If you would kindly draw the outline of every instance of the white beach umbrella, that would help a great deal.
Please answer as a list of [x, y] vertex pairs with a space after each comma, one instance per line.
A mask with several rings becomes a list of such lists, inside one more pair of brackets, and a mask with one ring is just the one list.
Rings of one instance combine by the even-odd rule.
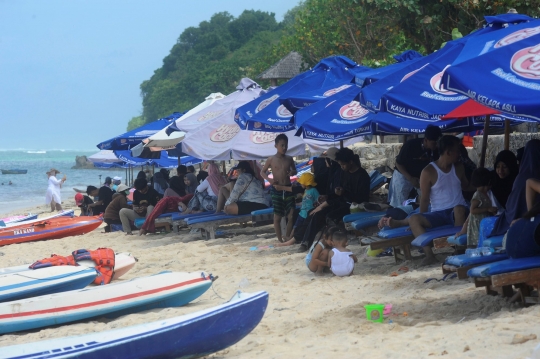
[[[168, 135], [167, 132], [168, 127], [161, 130], [143, 141], [145, 147], [149, 147], [153, 151], [158, 151], [172, 149], [184, 138], [186, 132], [180, 131], [175, 131]], [[180, 122], [196, 114], [211, 105], [218, 100], [225, 98], [225, 96], [221, 93], [212, 93], [204, 99], [206, 100], [193, 108], [173, 122], [178, 127]]]
[[110, 150], [102, 150], [88, 157], [88, 160], [93, 163], [118, 163], [122, 162], [114, 153], [114, 151]]

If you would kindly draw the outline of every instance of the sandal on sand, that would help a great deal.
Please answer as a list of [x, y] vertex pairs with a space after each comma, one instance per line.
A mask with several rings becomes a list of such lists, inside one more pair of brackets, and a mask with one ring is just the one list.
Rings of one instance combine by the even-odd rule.
[[389, 256], [393, 256], [393, 250], [390, 246], [390, 248], [388, 248], [384, 251], [380, 253], [377, 255], [375, 256], [378, 258]]
[[429, 278], [423, 283], [429, 283], [429, 282], [434, 280], [438, 282], [442, 281], [446, 281], [448, 279], [452, 279], [457, 277], [457, 273], [448, 273], [440, 279], [434, 278]]

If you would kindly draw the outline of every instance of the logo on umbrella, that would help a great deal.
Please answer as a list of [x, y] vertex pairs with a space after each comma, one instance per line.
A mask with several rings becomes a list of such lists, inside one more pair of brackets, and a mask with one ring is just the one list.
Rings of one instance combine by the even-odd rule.
[[255, 111], [255, 113], [257, 113], [261, 111], [265, 108], [271, 103], [278, 98], [280, 97], [278, 96], [280, 95], [276, 94], [267, 99], [262, 101], [261, 102], [257, 107]]
[[352, 86], [350, 85], [342, 85], [342, 86], [332, 89], [331, 89], [327, 91], [323, 94], [324, 97], [328, 97], [340, 92]]
[[217, 111], [210, 111], [198, 118], [198, 121], [201, 122], [207, 121], [215, 118], [222, 114], [225, 110], [219, 110]]
[[540, 45], [535, 45], [537, 46], [528, 47], [520, 50], [515, 53], [511, 59], [510, 66], [513, 72], [520, 76], [530, 79], [539, 80], [540, 78]]
[[426, 66], [430, 64], [428, 63], [425, 64], [425, 65], [419, 68], [408, 73], [401, 79], [400, 83], [404, 81], [415, 74], [416, 73], [421, 70]]
[[535, 35], [539, 33], [540, 33], [540, 26], [536, 26], [538, 27], [529, 28], [520, 30], [508, 35], [502, 39], [497, 42], [494, 46], [494, 48], [499, 48], [519, 41]]
[[286, 118], [293, 116], [292, 115], [292, 113], [283, 105], [281, 105], [277, 108], [276, 113], [279, 117]]
[[444, 71], [451, 65], [447, 65], [442, 71], [434, 75], [430, 80], [430, 84], [433, 90], [438, 93], [444, 95], [450, 96], [452, 95], [456, 95], [457, 93], [448, 90], [444, 88], [444, 86], [441, 82], [442, 77], [444, 73]]
[[210, 140], [214, 142], [225, 142], [230, 140], [240, 131], [240, 127], [236, 124], [229, 125], [227, 124], [223, 124], [218, 128], [210, 133]]
[[350, 103], [341, 107], [339, 111], [340, 117], [346, 120], [354, 120], [362, 117], [368, 113], [369, 113], [369, 111], [363, 107], [362, 107], [358, 101], [351, 101]]
[[273, 132], [254, 131], [250, 134], [250, 138], [253, 143], [258, 144], [262, 144], [266, 143], [273, 142], [279, 133]]

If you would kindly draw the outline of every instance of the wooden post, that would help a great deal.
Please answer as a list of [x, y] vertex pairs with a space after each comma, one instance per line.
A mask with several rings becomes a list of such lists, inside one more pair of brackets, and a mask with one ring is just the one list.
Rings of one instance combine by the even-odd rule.
[[510, 126], [510, 121], [509, 119], [505, 119], [505, 124], [504, 143], [504, 148], [505, 150], [509, 150], [509, 144]]
[[486, 115], [485, 120], [483, 136], [482, 140], [481, 155], [479, 167], [484, 169], [485, 165], [485, 159], [487, 147], [488, 133], [490, 121], [490, 115]]
[[342, 141], [341, 139], [339, 143], [340, 145], [340, 149], [343, 149], [344, 145], [343, 139]]
[[384, 142], [384, 135], [382, 135], [380, 136], [381, 144], [385, 143]]

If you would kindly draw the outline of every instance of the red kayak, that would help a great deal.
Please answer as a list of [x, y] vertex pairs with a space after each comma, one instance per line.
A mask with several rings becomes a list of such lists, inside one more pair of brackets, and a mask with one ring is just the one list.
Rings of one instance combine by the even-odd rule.
[[0, 246], [16, 243], [53, 239], [58, 239], [70, 236], [81, 235], [90, 232], [99, 227], [102, 223], [102, 218], [98, 216], [91, 217], [88, 216], [84, 217], [76, 217], [72, 218], [64, 217], [52, 218], [41, 221], [38, 220], [27, 224], [23, 222], [19, 225], [6, 228], [0, 228]]

